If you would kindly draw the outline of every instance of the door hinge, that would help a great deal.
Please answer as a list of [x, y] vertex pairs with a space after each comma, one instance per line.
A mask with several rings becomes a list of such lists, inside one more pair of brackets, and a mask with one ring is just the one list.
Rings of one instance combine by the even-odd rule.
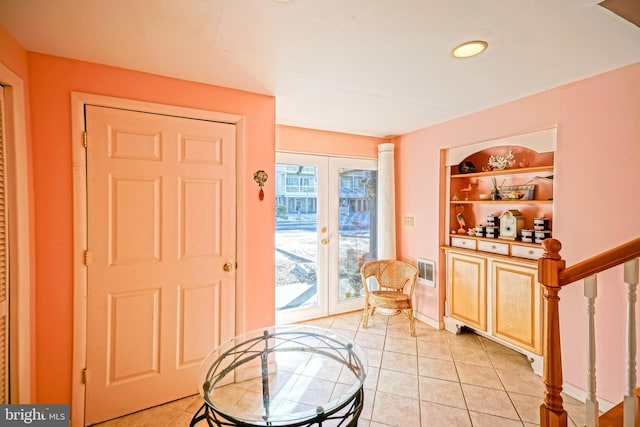
[[81, 378], [82, 384], [87, 384], [87, 369], [85, 368], [83, 368], [82, 373], [82, 380]]
[[84, 148], [88, 148], [88, 134], [85, 130], [83, 133], [83, 142]]
[[85, 250], [83, 255], [84, 261], [85, 266], [89, 266], [91, 263], [92, 259], [91, 254], [89, 250]]

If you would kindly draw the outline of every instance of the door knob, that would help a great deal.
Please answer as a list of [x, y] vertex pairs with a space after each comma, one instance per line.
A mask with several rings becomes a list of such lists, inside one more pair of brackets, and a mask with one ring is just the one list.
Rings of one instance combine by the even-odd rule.
[[228, 262], [223, 265], [223, 269], [225, 272], [229, 272], [232, 271], [233, 267], [233, 264], [229, 262]]
[[323, 245], [327, 245], [328, 244], [328, 240], [327, 238], [323, 238], [321, 241], [322, 246]]

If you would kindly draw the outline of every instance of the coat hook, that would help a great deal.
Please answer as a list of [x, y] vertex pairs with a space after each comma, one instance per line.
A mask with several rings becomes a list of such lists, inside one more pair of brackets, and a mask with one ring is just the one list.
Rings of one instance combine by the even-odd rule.
[[264, 192], [262, 188], [268, 179], [268, 176], [266, 172], [262, 170], [259, 170], [254, 173], [254, 179], [258, 184], [260, 189], [259, 194], [259, 199], [262, 201], [264, 198]]

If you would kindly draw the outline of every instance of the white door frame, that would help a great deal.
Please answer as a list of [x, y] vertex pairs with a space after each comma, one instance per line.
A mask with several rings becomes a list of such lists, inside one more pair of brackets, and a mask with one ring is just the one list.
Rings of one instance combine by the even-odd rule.
[[31, 403], [31, 277], [30, 220], [32, 216], [30, 212], [29, 199], [30, 192], [28, 170], [25, 107], [25, 91], [22, 79], [0, 62], [0, 82], [4, 87], [5, 105], [7, 180], [9, 220], [9, 250], [10, 254], [9, 273], [10, 344], [12, 348], [10, 356], [10, 393], [11, 403]]
[[237, 190], [236, 195], [236, 253], [239, 267], [236, 271], [236, 331], [244, 330], [244, 261], [244, 197], [245, 191], [243, 182], [245, 145], [244, 116], [197, 109], [173, 106], [77, 92], [72, 92], [71, 97], [73, 190], [74, 234], [73, 273], [73, 313], [74, 317], [73, 330], [72, 392], [71, 403], [71, 427], [84, 427], [85, 411], [85, 384], [83, 384], [83, 370], [86, 366], [87, 270], [84, 261], [84, 252], [87, 248], [87, 227], [86, 210], [87, 206], [86, 189], [86, 153], [84, 147], [85, 114], [83, 107], [87, 104], [183, 117], [223, 122], [235, 124], [237, 132], [236, 149], [237, 154], [236, 167]]

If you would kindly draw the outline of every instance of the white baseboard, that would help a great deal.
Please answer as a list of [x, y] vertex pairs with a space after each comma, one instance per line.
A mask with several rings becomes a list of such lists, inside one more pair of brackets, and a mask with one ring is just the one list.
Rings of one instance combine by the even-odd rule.
[[[580, 388], [571, 384], [565, 382], [562, 387], [563, 387], [563, 392], [568, 395], [581, 402], [585, 402], [587, 398], [587, 391]], [[598, 403], [600, 412], [606, 412], [615, 406], [616, 404], [608, 401], [598, 396]]]
[[414, 316], [415, 318], [436, 329], [443, 329], [443, 325], [438, 321], [431, 318], [423, 314], [416, 312], [414, 312]]

